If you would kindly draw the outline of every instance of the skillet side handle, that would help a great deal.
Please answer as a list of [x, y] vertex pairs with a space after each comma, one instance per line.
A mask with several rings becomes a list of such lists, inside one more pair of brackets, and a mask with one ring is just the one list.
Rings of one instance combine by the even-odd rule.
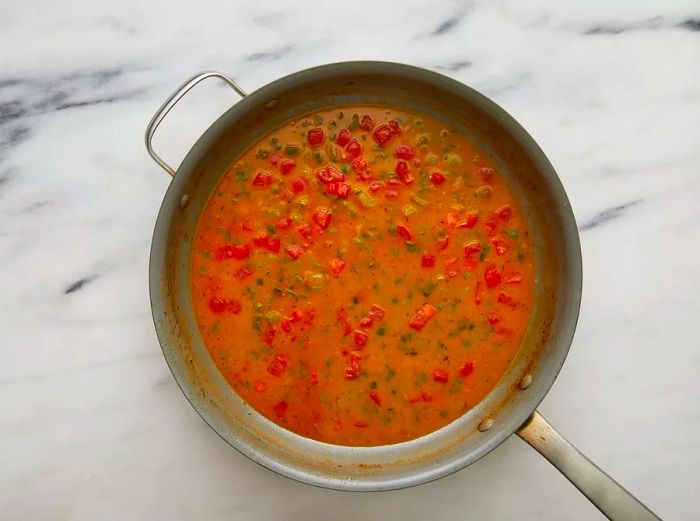
[[553, 465], [607, 517], [614, 521], [660, 521], [660, 519], [643, 504], [580, 452], [556, 431], [536, 410], [516, 433], [543, 456]]
[[225, 82], [238, 94], [242, 97], [247, 96], [246, 92], [242, 89], [230, 78], [222, 73], [214, 71], [207, 71], [196, 74], [187, 80], [175, 90], [158, 109], [150, 121], [146, 129], [145, 136], [145, 145], [148, 152], [155, 162], [160, 166], [173, 178], [175, 174], [175, 170], [161, 158], [154, 150], [152, 144], [152, 140], [156, 130], [165, 117], [178, 102], [185, 95], [195, 86], [202, 81], [213, 76]]

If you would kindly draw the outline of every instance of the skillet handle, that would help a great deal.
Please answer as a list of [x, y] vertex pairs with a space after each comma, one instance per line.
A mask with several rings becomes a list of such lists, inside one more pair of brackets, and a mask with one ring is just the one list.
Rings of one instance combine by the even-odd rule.
[[230, 78], [222, 73], [214, 71], [205, 71], [197, 74], [187, 80], [175, 90], [159, 108], [150, 121], [146, 129], [145, 136], [145, 143], [147, 151], [157, 164], [160, 166], [171, 176], [175, 176], [175, 170], [157, 155], [152, 146], [152, 139], [156, 130], [162, 121], [172, 108], [178, 103], [180, 99], [199, 83], [204, 80], [211, 77], [215, 77], [220, 79], [227, 83], [232, 89], [242, 97], [244, 97], [248, 94], [243, 90]]
[[660, 521], [660, 519], [643, 504], [580, 452], [556, 431], [536, 410], [516, 433], [550, 462], [607, 517], [614, 521]]

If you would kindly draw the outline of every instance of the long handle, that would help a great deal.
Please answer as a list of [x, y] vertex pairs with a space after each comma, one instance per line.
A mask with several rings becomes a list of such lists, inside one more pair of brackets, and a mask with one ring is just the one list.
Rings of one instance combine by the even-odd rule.
[[212, 77], [219, 78], [225, 82], [237, 93], [242, 97], [248, 95], [232, 79], [222, 73], [214, 71], [207, 71], [195, 75], [187, 80], [174, 91], [156, 112], [150, 121], [146, 129], [145, 136], [145, 143], [147, 151], [157, 164], [159, 165], [171, 176], [175, 176], [175, 170], [157, 155], [152, 146], [152, 139], [158, 127], [164, 118], [183, 96], [189, 92], [192, 88], [205, 79]]
[[607, 517], [614, 521], [660, 521], [660, 519], [643, 504], [580, 452], [556, 431], [536, 410], [517, 433], [522, 439], [528, 443], [551, 463]]

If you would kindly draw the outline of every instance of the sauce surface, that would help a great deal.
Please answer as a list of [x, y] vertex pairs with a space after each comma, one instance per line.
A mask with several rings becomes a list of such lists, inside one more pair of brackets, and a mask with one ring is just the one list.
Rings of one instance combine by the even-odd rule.
[[191, 296], [197, 321], [205, 343], [219, 370], [242, 398], [270, 420], [298, 434], [329, 443], [352, 446], [372, 446], [408, 441], [443, 427], [477, 404], [496, 384], [516, 354], [530, 318], [534, 288], [534, 259], [526, 222], [511, 192], [485, 153], [465, 137], [436, 120], [388, 107], [339, 107], [289, 122], [251, 147], [224, 175], [200, 217], [191, 255]]

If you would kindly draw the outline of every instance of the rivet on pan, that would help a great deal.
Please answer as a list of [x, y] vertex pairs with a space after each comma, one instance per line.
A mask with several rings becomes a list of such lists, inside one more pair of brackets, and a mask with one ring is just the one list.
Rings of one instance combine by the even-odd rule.
[[180, 208], [182, 209], [186, 208], [189, 203], [190, 199], [190, 197], [188, 194], [184, 194], [181, 199], [180, 202]]
[[525, 374], [520, 380], [518, 386], [520, 390], [524, 390], [528, 388], [531, 385], [532, 381], [532, 375], [530, 374]]
[[484, 420], [478, 425], [478, 430], [482, 432], [486, 432], [487, 431], [492, 427], [494, 423], [493, 419], [489, 418], [488, 418]]
[[278, 104], [279, 100], [277, 99], [273, 99], [264, 104], [265, 108], [269, 110], [272, 109]]

